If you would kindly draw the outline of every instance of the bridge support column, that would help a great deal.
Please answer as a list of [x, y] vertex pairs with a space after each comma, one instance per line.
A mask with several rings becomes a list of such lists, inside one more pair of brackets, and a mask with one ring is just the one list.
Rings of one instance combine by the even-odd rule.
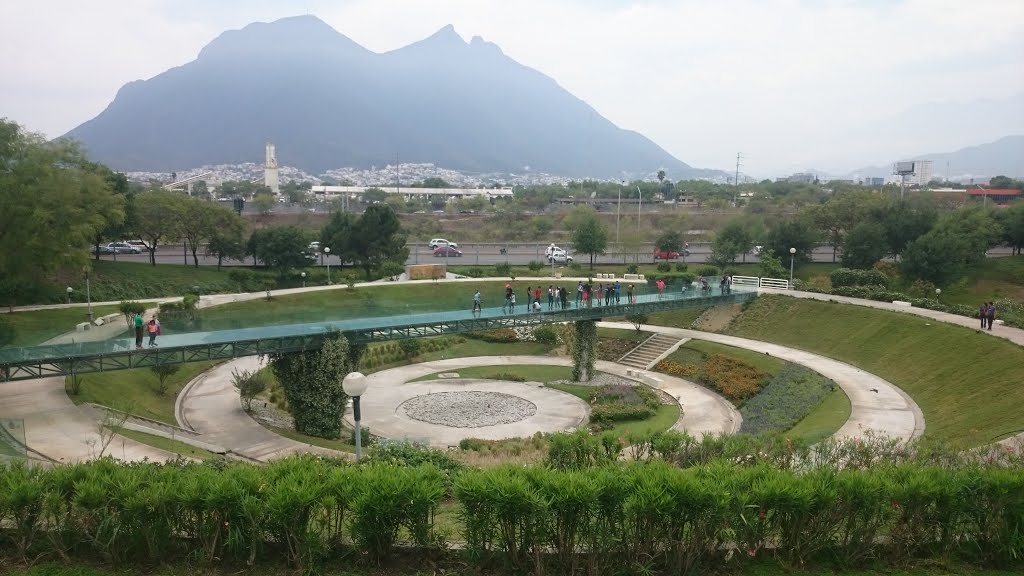
[[596, 322], [591, 320], [582, 320], [573, 322], [574, 335], [570, 348], [573, 364], [572, 373], [574, 381], [590, 381], [594, 373], [596, 360], [597, 332]]

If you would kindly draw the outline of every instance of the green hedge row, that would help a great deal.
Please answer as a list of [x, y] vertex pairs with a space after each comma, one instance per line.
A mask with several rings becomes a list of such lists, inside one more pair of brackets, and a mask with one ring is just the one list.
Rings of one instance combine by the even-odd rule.
[[840, 268], [833, 271], [830, 275], [831, 283], [833, 287], [866, 286], [872, 286], [884, 288], [889, 286], [890, 280], [888, 276], [882, 272], [874, 269], [866, 270], [858, 269]]
[[[603, 573], [687, 573], [706, 565], [736, 564], [768, 554], [800, 566], [824, 557], [849, 565], [923, 558], [965, 558], [971, 562], [1019, 568], [1024, 560], [1024, 474], [1021, 470], [967, 465], [955, 468], [905, 464], [867, 470], [820, 468], [801, 473], [763, 465], [743, 466], [720, 462], [684, 470], [656, 460], [575, 471], [515, 466], [457, 472], [449, 497], [445, 473], [429, 463], [415, 467], [371, 463], [360, 466], [308, 457], [282, 460], [262, 468], [246, 464], [117, 464], [109, 460], [48, 469], [19, 466], [0, 470], [0, 532], [5, 540], [5, 553], [25, 561], [51, 557], [71, 562], [82, 556], [116, 562], [156, 563], [186, 557], [202, 562], [255, 563], [259, 558], [285, 557], [298, 572], [315, 571], [318, 563], [357, 552], [377, 561], [386, 561], [400, 544], [440, 550], [449, 536], [464, 542], [460, 554], [472, 565], [485, 568], [497, 564], [513, 570]], [[443, 527], [437, 518], [443, 506], [456, 507], [460, 524]]]
[[[832, 288], [828, 293], [833, 295], [866, 299], [885, 302], [900, 301], [910, 302], [915, 307], [939, 311], [972, 318], [978, 318], [978, 307], [959, 304], [947, 304], [932, 298], [921, 298], [913, 297], [904, 293], [892, 291], [878, 286], [846, 286]], [[997, 317], [1003, 320], [1009, 326], [1024, 328], [1024, 318], [1020, 305], [1007, 301], [997, 301]], [[823, 292], [806, 286], [797, 286], [798, 289], [816, 292]]]

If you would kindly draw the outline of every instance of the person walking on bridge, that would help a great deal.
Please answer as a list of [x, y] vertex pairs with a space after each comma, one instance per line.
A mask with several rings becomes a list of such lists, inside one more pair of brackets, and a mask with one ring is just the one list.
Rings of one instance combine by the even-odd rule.
[[482, 312], [481, 303], [481, 293], [479, 289], [475, 291], [473, 298], [473, 306], [472, 313], [475, 314]]
[[136, 349], [143, 349], [144, 319], [142, 313], [137, 313], [134, 318], [135, 339]]
[[151, 318], [147, 326], [149, 337], [149, 347], [156, 347], [156, 337], [160, 335], [161, 329], [160, 324], [155, 314]]

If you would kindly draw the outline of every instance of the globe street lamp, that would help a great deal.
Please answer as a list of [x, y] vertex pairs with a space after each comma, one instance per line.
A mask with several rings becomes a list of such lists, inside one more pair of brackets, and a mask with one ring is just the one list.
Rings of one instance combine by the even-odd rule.
[[365, 392], [367, 387], [366, 376], [359, 372], [353, 372], [346, 375], [343, 380], [342, 384], [344, 392], [352, 398], [354, 422], [356, 459], [357, 461], [361, 459], [361, 425], [360, 398]]
[[73, 288], [69, 286], [66, 289], [67, 296], [67, 300], [68, 304], [71, 304], [71, 297], [73, 292]]
[[330, 260], [329, 262], [330, 248], [328, 247], [324, 247], [323, 252], [326, 256], [327, 267], [328, 285], [332, 284], [331, 283], [330, 272]]
[[941, 289], [940, 288], [936, 288], [935, 290], [936, 300], [939, 300], [939, 297], [941, 293]]
[[306, 286], [305, 282], [306, 274], [307, 273], [303, 272], [301, 273], [302, 281], [302, 287], [305, 288]]
[[791, 255], [791, 265], [789, 281], [789, 288], [792, 289], [793, 287], [793, 281], [794, 261], [795, 257], [796, 249], [795, 247], [791, 247], [789, 251]]

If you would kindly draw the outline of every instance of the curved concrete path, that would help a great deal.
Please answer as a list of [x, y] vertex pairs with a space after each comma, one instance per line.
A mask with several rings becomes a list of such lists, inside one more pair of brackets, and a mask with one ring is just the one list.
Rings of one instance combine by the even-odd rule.
[[[704, 340], [769, 354], [782, 359], [803, 365], [835, 381], [849, 398], [851, 403], [851, 414], [846, 423], [835, 433], [833, 437], [856, 437], [870, 430], [896, 439], [907, 440], [918, 437], [925, 431], [924, 415], [916, 404], [904, 391], [887, 381], [853, 366], [819, 355], [774, 344], [731, 336], [685, 329], [649, 325], [645, 325], [644, 330], [685, 338]], [[625, 329], [635, 329], [629, 323], [601, 322], [598, 326]]]
[[218, 365], [197, 377], [182, 390], [176, 404], [176, 417], [180, 426], [200, 433], [204, 442], [223, 446], [231, 452], [251, 460], [264, 462], [298, 453], [313, 453], [336, 458], [349, 458], [351, 454], [324, 448], [288, 439], [263, 427], [241, 408], [238, 390], [232, 385], [232, 372], [236, 370], [258, 370], [261, 365], [258, 357], [247, 357]]
[[[433, 373], [451, 371], [474, 366], [537, 365], [571, 366], [570, 358], [547, 356], [480, 356], [440, 360], [399, 367], [367, 375], [368, 392], [361, 399], [363, 422], [373, 431], [394, 428], [395, 403], [386, 395], [377, 396], [374, 391], [401, 387], [405, 383]], [[678, 378], [659, 374], [657, 381], [647, 383], [676, 398], [682, 408], [682, 416], [672, 428], [694, 434], [718, 434], [738, 431], [741, 420], [739, 413], [727, 400], [705, 388]], [[407, 427], [400, 436], [406, 437], [430, 437], [436, 428], [443, 428], [413, 420], [407, 420], [401, 423]], [[504, 437], [523, 437], [533, 435], [538, 429], [529, 425], [529, 420], [503, 426]], [[595, 366], [596, 370], [636, 380], [627, 374], [628, 367], [610, 362], [598, 361]], [[480, 437], [475, 431], [483, 429], [466, 429], [474, 432], [459, 434], [459, 439], [466, 437]], [[346, 422], [354, 424], [350, 407], [345, 414]], [[453, 445], [459, 443], [448, 438], [443, 445]]]

